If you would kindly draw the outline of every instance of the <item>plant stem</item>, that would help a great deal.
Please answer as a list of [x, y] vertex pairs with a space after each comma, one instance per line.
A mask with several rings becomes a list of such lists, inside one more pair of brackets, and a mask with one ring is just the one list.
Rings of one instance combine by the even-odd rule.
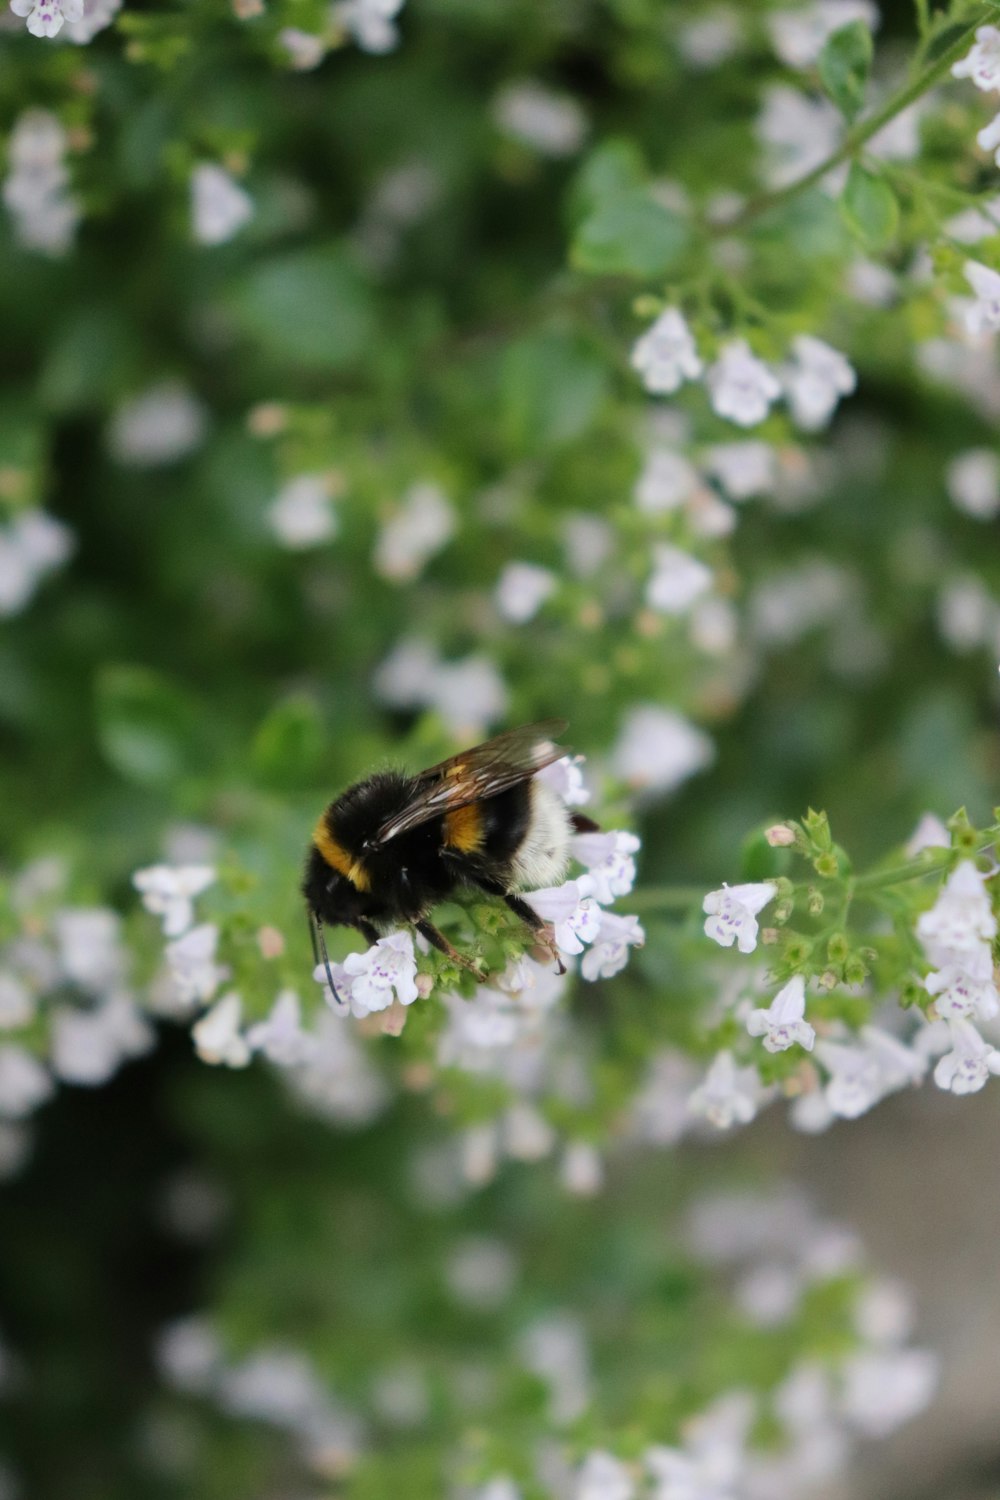
[[[937, 874], [947, 867], [955, 852], [951, 848], [940, 850], [939, 857], [929, 859], [921, 855], [907, 862], [883, 871], [874, 871], [856, 878], [851, 885], [852, 894], [881, 889], [903, 883], [929, 875]], [[997, 841], [998, 829], [993, 829], [988, 839], [974, 852], [978, 855], [992, 849]]]
[[628, 898], [628, 906], [636, 911], [682, 909], [693, 907], [699, 908], [706, 893], [705, 887], [663, 886], [665, 887], [650, 887], [633, 892]]
[[782, 187], [750, 199], [738, 215], [724, 224], [712, 226], [712, 234], [728, 234], [770, 210], [785, 203], [822, 180], [832, 170], [851, 158], [888, 123], [947, 75], [953, 63], [964, 55], [977, 28], [997, 14], [992, 7], [981, 7], [962, 33], [938, 58], [892, 95], [872, 114], [848, 131], [839, 146], [814, 168]]

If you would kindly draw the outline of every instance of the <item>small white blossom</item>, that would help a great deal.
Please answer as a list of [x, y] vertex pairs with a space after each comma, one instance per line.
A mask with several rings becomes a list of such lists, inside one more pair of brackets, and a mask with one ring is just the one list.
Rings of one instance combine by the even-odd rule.
[[771, 1052], [784, 1051], [796, 1043], [811, 1051], [815, 1040], [815, 1029], [804, 1020], [805, 1006], [805, 983], [801, 974], [792, 978], [779, 992], [768, 1008], [752, 1010], [746, 1020], [746, 1028], [750, 1036], [763, 1036], [765, 1049]]
[[723, 346], [718, 359], [708, 370], [706, 381], [713, 409], [718, 415], [744, 427], [754, 426], [767, 417], [771, 403], [781, 395], [780, 382], [767, 365], [754, 356], [745, 340], [734, 340]]
[[935, 1008], [939, 1017], [946, 1020], [971, 1017], [983, 1021], [991, 1019], [1000, 1011], [1000, 998], [994, 985], [992, 953], [990, 945], [984, 942], [981, 947], [962, 957], [962, 963], [950, 963], [926, 976], [924, 982], [927, 992], [935, 997]]
[[810, 335], [797, 335], [792, 344], [793, 361], [783, 367], [782, 375], [792, 417], [798, 426], [808, 431], [819, 430], [827, 425], [841, 397], [854, 391], [857, 381], [855, 372], [844, 355], [823, 341]]
[[165, 958], [172, 985], [179, 1003], [185, 1007], [211, 1000], [226, 971], [214, 961], [219, 934], [216, 924], [206, 923], [193, 928], [166, 945]]
[[[416, 959], [411, 935], [403, 930], [380, 939], [364, 954], [352, 953], [334, 971], [338, 989], [354, 1015], [360, 1017], [387, 1009], [393, 1002], [394, 996], [403, 1005], [409, 1005], [419, 997], [416, 981]], [[325, 966], [321, 965], [313, 973], [320, 984], [327, 984]]]
[[586, 945], [594, 941], [599, 931], [601, 916], [600, 907], [591, 893], [589, 878], [585, 876], [577, 880], [569, 880], [560, 886], [547, 888], [526, 893], [523, 898], [545, 920], [553, 924], [556, 947], [564, 954], [574, 956], [583, 952]]
[[64, 909], [54, 918], [62, 971], [72, 983], [93, 994], [100, 995], [117, 983], [123, 975], [126, 960], [121, 941], [121, 920], [114, 912], [101, 908], [89, 909]]
[[975, 519], [984, 521], [994, 519], [1000, 511], [1000, 458], [992, 448], [973, 448], [960, 453], [948, 464], [945, 477], [948, 494], [956, 508]]
[[504, 567], [496, 587], [495, 597], [499, 611], [505, 620], [515, 624], [521, 624], [531, 620], [557, 587], [557, 578], [549, 569], [529, 563], [511, 562]]
[[904, 847], [906, 855], [912, 858], [925, 849], [950, 847], [950, 835], [944, 823], [933, 813], [923, 814], [910, 838]]
[[194, 239], [199, 243], [213, 246], [231, 240], [254, 215], [254, 201], [226, 170], [216, 163], [201, 163], [193, 169], [190, 182], [192, 229]]
[[746, 1124], [756, 1116], [761, 1096], [760, 1080], [755, 1067], [738, 1067], [730, 1050], [724, 1048], [714, 1059], [701, 1085], [691, 1093], [688, 1103], [689, 1112], [702, 1116], [718, 1129], [728, 1129], [737, 1124]]
[[0, 972], [0, 1030], [13, 1030], [29, 1024], [35, 1013], [35, 1002], [27, 987], [11, 973]]
[[694, 15], [680, 24], [675, 33], [678, 51], [689, 68], [700, 71], [714, 68], [732, 56], [739, 48], [742, 38], [739, 18], [731, 7], [721, 5], [703, 15]]
[[0, 1046], [0, 1119], [20, 1119], [31, 1113], [52, 1094], [53, 1087], [50, 1075], [34, 1055], [22, 1047], [8, 1044]]
[[610, 756], [614, 773], [634, 789], [663, 795], [674, 790], [692, 775], [710, 765], [715, 756], [714, 743], [708, 735], [693, 726], [678, 712], [651, 704], [637, 706], [629, 711]]
[[298, 995], [293, 990], [281, 990], [267, 1019], [250, 1027], [246, 1034], [246, 1041], [252, 1051], [261, 1052], [271, 1061], [282, 1067], [290, 1067], [306, 1062], [314, 1053], [316, 1046], [315, 1038], [303, 1029], [301, 1022], [301, 1009]]
[[731, 947], [735, 942], [742, 953], [746, 954], [754, 951], [757, 945], [758, 930], [757, 915], [777, 894], [777, 886], [770, 881], [732, 886], [726, 885], [707, 894], [704, 899], [702, 908], [708, 918], [704, 925], [705, 934], [724, 947]]
[[395, 513], [382, 528], [376, 543], [373, 559], [374, 568], [383, 577], [394, 582], [408, 582], [417, 577], [429, 560], [447, 544], [454, 532], [456, 521], [454, 509], [438, 486], [430, 482], [420, 482], [409, 488]]
[[633, 855], [640, 849], [640, 839], [628, 831], [614, 830], [605, 832], [594, 832], [574, 835], [570, 842], [573, 857], [588, 868], [592, 892], [599, 904], [606, 905], [632, 890], [637, 875]]
[[381, 1077], [371, 1064], [366, 1052], [356, 1039], [350, 1027], [345, 1026], [339, 1016], [323, 1009], [315, 1022], [315, 1046], [304, 1064], [288, 1069], [286, 1076], [303, 1102], [321, 1116], [346, 1125], [364, 1126], [377, 1117], [387, 1102], [386, 1089]]
[[942, 966], [954, 961], [955, 955], [975, 953], [983, 942], [991, 942], [997, 932], [997, 923], [992, 911], [984, 877], [970, 860], [964, 860], [950, 875], [932, 908], [917, 919], [916, 931], [932, 962]]
[[550, 1154], [556, 1144], [556, 1132], [550, 1123], [534, 1105], [524, 1101], [519, 1101], [508, 1108], [503, 1117], [503, 1135], [506, 1154], [513, 1160], [532, 1162], [540, 1161]]
[[79, 21], [83, 15], [83, 0], [10, 0], [10, 9], [15, 15], [26, 18], [27, 29], [33, 36], [50, 38], [55, 37], [63, 27], [64, 21]]
[[92, 1087], [101, 1085], [111, 1078], [125, 1059], [141, 1055], [152, 1047], [155, 1036], [150, 1026], [127, 995], [117, 995], [95, 1009], [61, 1008], [54, 1012], [51, 1033], [52, 1067], [57, 1076], [65, 1082]]
[[533, 79], [511, 81], [504, 85], [494, 101], [492, 109], [493, 118], [501, 131], [546, 156], [556, 159], [574, 155], [582, 145], [587, 133], [587, 119], [579, 104], [571, 96], [555, 92]]
[[957, 78], [969, 78], [978, 90], [986, 92], [1000, 91], [1000, 30], [990, 25], [983, 25], [976, 30], [976, 40], [968, 54], [952, 66], [952, 75]]
[[281, 543], [290, 550], [305, 550], [327, 541], [336, 535], [338, 527], [337, 517], [332, 505], [333, 487], [329, 476], [322, 474], [301, 474], [287, 480], [267, 509], [268, 524]]
[[518, 1270], [517, 1262], [511, 1250], [502, 1240], [485, 1235], [468, 1235], [459, 1241], [449, 1253], [444, 1264], [444, 1276], [447, 1287], [455, 1301], [462, 1306], [479, 1310], [495, 1310], [508, 1300], [516, 1285]]
[[0, 530], [0, 618], [16, 614], [28, 604], [44, 577], [63, 563], [70, 556], [74, 544], [72, 531], [40, 510], [30, 509], [16, 512], [9, 525]]
[[1000, 273], [977, 261], [969, 260], [964, 264], [963, 273], [975, 295], [975, 301], [966, 308], [965, 318], [968, 330], [974, 336], [994, 332], [1000, 327]]
[[670, 394], [678, 390], [684, 380], [695, 380], [701, 375], [703, 367], [687, 324], [682, 314], [675, 308], [667, 308], [636, 342], [631, 353], [631, 365], [642, 377], [645, 388], [654, 394]]
[[231, 991], [218, 1000], [192, 1028], [192, 1036], [198, 1056], [206, 1063], [240, 1069], [249, 1063], [251, 1056], [250, 1048], [240, 1029], [242, 1018], [242, 1001], [236, 991]]
[[405, 0], [337, 0], [332, 9], [332, 16], [335, 22], [348, 30], [361, 50], [373, 55], [381, 55], [394, 50], [399, 40], [399, 31], [394, 22]]
[[598, 930], [581, 962], [581, 971], [584, 978], [589, 981], [611, 978], [627, 965], [630, 948], [644, 945], [645, 933], [636, 916], [601, 911]]
[[135, 871], [132, 884], [141, 892], [144, 909], [162, 918], [164, 935], [176, 938], [189, 929], [194, 919], [193, 899], [216, 880], [216, 872], [213, 867], [205, 865], [178, 866], [158, 865]]
[[867, 1351], [849, 1356], [843, 1367], [844, 1388], [842, 1402], [844, 1414], [855, 1428], [870, 1437], [883, 1438], [925, 1410], [933, 1398], [939, 1382], [939, 1360], [928, 1351], [908, 1349], [891, 1351]]
[[[2, 188], [3, 201], [12, 217], [17, 241], [26, 248], [54, 256], [64, 255], [71, 247], [80, 216], [80, 205], [68, 190], [69, 174], [64, 160], [67, 142], [66, 134], [57, 116], [45, 110], [29, 109], [19, 116], [10, 135], [7, 148], [9, 171]], [[45, 12], [61, 14], [58, 0], [46, 0]], [[27, 8], [18, 13], [25, 14], [32, 9], [27, 0], [23, 0]]]
[[583, 1329], [578, 1321], [568, 1313], [554, 1312], [528, 1325], [518, 1340], [518, 1355], [525, 1367], [544, 1381], [549, 1388], [549, 1419], [559, 1426], [578, 1420], [590, 1402], [590, 1362]]
[[583, 757], [566, 757], [552, 763], [536, 773], [536, 779], [541, 780], [555, 792], [567, 806], [583, 806], [591, 800], [591, 794], [584, 781], [580, 767]]
[[985, 1041], [972, 1023], [965, 1019], [954, 1019], [949, 1021], [953, 1049], [939, 1060], [934, 1070], [934, 1079], [939, 1088], [957, 1094], [977, 1092], [984, 1087], [990, 1075], [1000, 1074], [1000, 1052]]
[[295, 27], [286, 27], [279, 31], [276, 40], [285, 52], [290, 66], [296, 71], [311, 71], [317, 67], [326, 55], [327, 47], [322, 37]]
[[888, 1094], [920, 1080], [927, 1070], [927, 1059], [878, 1028], [869, 1026], [862, 1029], [859, 1043], [847, 1044], [823, 1040], [816, 1043], [814, 1054], [831, 1076], [825, 1090], [825, 1100], [833, 1114], [842, 1118], [857, 1118]]
[[635, 486], [634, 495], [638, 508], [648, 514], [656, 514], [675, 509], [684, 504], [698, 489], [699, 481], [697, 471], [685, 457], [669, 448], [655, 447], [648, 452], [643, 469]]
[[77, 19], [71, 19], [66, 15], [66, 24], [63, 34], [64, 39], [78, 45], [86, 45], [100, 32], [112, 24], [122, 6], [122, 0], [84, 0], [82, 15]]
[[712, 446], [706, 452], [706, 466], [709, 474], [717, 480], [730, 500], [739, 502], [773, 490], [777, 482], [777, 462], [774, 448], [768, 443], [753, 439]]
[[604, 1183], [604, 1166], [600, 1153], [590, 1142], [574, 1141], [567, 1144], [560, 1166], [560, 1181], [567, 1191], [578, 1197], [591, 1197], [599, 1193]]
[[710, 588], [713, 578], [712, 570], [695, 557], [671, 545], [659, 543], [653, 549], [654, 571], [646, 587], [646, 601], [651, 608], [670, 615], [682, 615]]
[[204, 406], [187, 387], [176, 381], [166, 381], [148, 389], [119, 407], [112, 417], [107, 433], [107, 444], [112, 457], [122, 465], [139, 468], [156, 467], [173, 464], [188, 456], [201, 445], [207, 433], [207, 415]]
[[[829, 100], [812, 97], [789, 85], [777, 84], [765, 87], [762, 110], [756, 123], [756, 133], [766, 149], [765, 176], [769, 188], [779, 188], [821, 165], [832, 153], [841, 139], [843, 123], [839, 112]], [[823, 185], [828, 191], [839, 185], [844, 175], [833, 172], [824, 179]]]
[[634, 1500], [636, 1488], [628, 1467], [609, 1453], [602, 1450], [595, 1450], [587, 1455], [576, 1475], [575, 1486], [572, 1493], [572, 1500]]

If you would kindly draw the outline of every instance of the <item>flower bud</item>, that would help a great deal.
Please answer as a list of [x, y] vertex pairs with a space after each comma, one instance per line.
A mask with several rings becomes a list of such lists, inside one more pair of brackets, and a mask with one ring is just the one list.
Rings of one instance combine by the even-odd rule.
[[771, 826], [765, 832], [765, 838], [770, 847], [789, 847], [795, 844], [797, 835], [795, 829], [789, 825], [780, 823]]
[[266, 960], [270, 960], [280, 957], [285, 951], [285, 940], [283, 935], [275, 926], [265, 925], [260, 928], [257, 933], [257, 945], [262, 958]]
[[838, 977], [832, 970], [826, 970], [819, 978], [818, 983], [820, 988], [830, 991], [836, 988], [839, 982]]
[[777, 928], [764, 928], [760, 930], [760, 941], [762, 945], [775, 945], [779, 940], [780, 934]]
[[828, 960], [832, 964], [843, 964], [849, 956], [850, 949], [847, 937], [842, 933], [835, 933], [830, 938], [827, 947]]
[[836, 855], [831, 852], [827, 852], [817, 857], [813, 862], [815, 871], [824, 879], [832, 879], [836, 877], [839, 871], [839, 863]]
[[845, 982], [850, 986], [859, 986], [867, 979], [869, 972], [859, 956], [855, 955], [848, 959], [844, 967], [844, 974]]
[[824, 908], [824, 897], [817, 887], [809, 887], [807, 895], [807, 908], [811, 916], [817, 916], [821, 914]]

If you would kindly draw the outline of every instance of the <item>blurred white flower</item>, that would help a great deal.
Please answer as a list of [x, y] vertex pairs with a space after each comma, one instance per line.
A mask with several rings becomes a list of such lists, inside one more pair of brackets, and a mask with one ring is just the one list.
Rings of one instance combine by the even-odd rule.
[[294, 1066], [306, 1062], [317, 1048], [315, 1038], [302, 1028], [300, 999], [294, 991], [286, 989], [279, 992], [268, 1018], [248, 1028], [246, 1040], [252, 1052], [261, 1052], [271, 1061], [282, 1067]]
[[[811, 97], [787, 84], [772, 84], [764, 89], [762, 109], [756, 123], [756, 133], [766, 149], [764, 176], [768, 186], [776, 190], [821, 165], [836, 147], [842, 134], [843, 124], [839, 111], [826, 99]], [[842, 174], [832, 173], [824, 181], [824, 188], [840, 182]]]
[[702, 372], [703, 367], [686, 321], [678, 309], [669, 308], [662, 312], [653, 324], [635, 343], [631, 356], [631, 365], [641, 375], [647, 391], [658, 394], [669, 394], [675, 392], [685, 380], [695, 380]]
[[674, 509], [684, 504], [698, 488], [699, 477], [692, 464], [678, 452], [665, 447], [654, 447], [647, 453], [644, 467], [635, 486], [634, 496], [639, 509], [649, 514], [655, 514]]
[[1000, 327], [1000, 273], [977, 261], [969, 260], [964, 264], [963, 273], [975, 295], [975, 301], [966, 306], [965, 319], [968, 330], [973, 336], [994, 332]]
[[768, 1008], [752, 1010], [746, 1020], [746, 1029], [750, 1035], [764, 1037], [763, 1045], [770, 1052], [784, 1051], [796, 1044], [811, 1051], [815, 1040], [815, 1029], [804, 1020], [805, 1008], [805, 982], [801, 974], [792, 978], [779, 992]]
[[611, 1454], [602, 1450], [595, 1450], [587, 1455], [577, 1473], [571, 1500], [634, 1500], [636, 1487], [629, 1468]]
[[842, 1118], [854, 1119], [866, 1112], [888, 1094], [920, 1080], [927, 1070], [927, 1059], [876, 1027], [868, 1026], [863, 1028], [858, 1043], [841, 1043], [824, 1039], [817, 1042], [814, 1051], [817, 1059], [831, 1076], [825, 1090], [825, 1100], [833, 1114]]
[[557, 578], [549, 569], [529, 563], [514, 561], [504, 567], [497, 584], [495, 596], [498, 608], [503, 618], [512, 623], [521, 624], [531, 620], [557, 587]]
[[0, 617], [16, 614], [28, 604], [43, 578], [66, 561], [73, 551], [74, 541], [73, 532], [41, 510], [31, 509], [16, 512], [8, 525], [0, 531]]
[[684, 62], [693, 70], [708, 70], [728, 60], [740, 47], [742, 36], [739, 17], [731, 6], [719, 5], [703, 15], [694, 14], [679, 25], [675, 33], [677, 47]]
[[279, 31], [276, 40], [286, 54], [290, 66], [297, 71], [310, 71], [317, 67], [326, 55], [327, 47], [322, 37], [295, 27], [285, 27]]
[[955, 78], [969, 78], [976, 87], [985, 92], [1000, 92], [1000, 30], [990, 24], [977, 28], [975, 42], [967, 55], [952, 66], [951, 72]]
[[360, 49], [371, 54], [380, 55], [393, 51], [399, 41], [399, 31], [394, 22], [405, 0], [336, 0], [331, 11], [331, 17], [335, 23], [347, 29]]
[[522, 1100], [511, 1105], [505, 1112], [502, 1119], [504, 1145], [507, 1156], [514, 1160], [528, 1162], [537, 1162], [549, 1155], [556, 1142], [555, 1130], [539, 1109], [529, 1102]]
[[218, 926], [207, 922], [191, 929], [165, 946], [164, 955], [172, 986], [179, 1004], [189, 1006], [210, 1000], [227, 971], [215, 963], [215, 954], [219, 936]]
[[0, 972], [0, 1030], [13, 1030], [29, 1024], [35, 1014], [35, 1001], [27, 987], [12, 973]]
[[216, 163], [201, 163], [192, 170], [190, 181], [190, 205], [193, 238], [199, 243], [212, 246], [231, 240], [254, 215], [254, 200], [224, 168]]
[[242, 1020], [242, 1000], [235, 991], [230, 991], [218, 1000], [192, 1028], [191, 1032], [197, 1054], [206, 1063], [237, 1068], [245, 1067], [250, 1062], [251, 1050], [240, 1029]]
[[82, 15], [76, 19], [65, 17], [66, 23], [63, 33], [63, 39], [78, 45], [86, 45], [100, 32], [112, 24], [122, 6], [122, 0], [83, 0]]
[[133, 884], [142, 896], [142, 903], [146, 910], [162, 918], [164, 935], [176, 938], [189, 929], [194, 919], [193, 898], [209, 887], [217, 878], [215, 869], [207, 865], [193, 865], [181, 866], [157, 865], [136, 871], [133, 876]]
[[584, 805], [591, 800], [591, 794], [585, 783], [580, 767], [583, 757], [575, 757], [565, 756], [536, 772], [536, 778], [542, 781], [554, 791], [568, 807]]
[[579, 1321], [570, 1314], [555, 1312], [539, 1319], [523, 1331], [518, 1342], [518, 1354], [524, 1366], [548, 1384], [550, 1396], [548, 1416], [553, 1423], [560, 1426], [578, 1420], [590, 1403], [590, 1360], [584, 1331]]
[[378, 1116], [387, 1101], [387, 1090], [380, 1076], [372, 1066], [368, 1054], [339, 1016], [323, 1009], [314, 1024], [315, 1047], [302, 1065], [287, 1069], [285, 1076], [301, 1099], [317, 1113], [340, 1124], [358, 1127], [366, 1125]]
[[93, 1087], [101, 1085], [113, 1076], [125, 1059], [145, 1054], [152, 1046], [155, 1038], [153, 1030], [127, 995], [119, 995], [92, 1009], [61, 1007], [53, 1013], [51, 1032], [51, 1055], [53, 1071], [64, 1082]]
[[1000, 511], [1000, 458], [993, 449], [979, 447], [967, 450], [953, 457], [946, 470], [945, 479], [949, 496], [957, 509], [978, 520], [992, 520]]
[[932, 909], [921, 914], [917, 921], [916, 931], [932, 963], [944, 966], [954, 961], [956, 956], [974, 954], [983, 942], [992, 942], [997, 932], [997, 921], [992, 912], [989, 893], [986, 888], [985, 878], [971, 860], [963, 860], [945, 882]]
[[600, 1153], [592, 1143], [585, 1141], [572, 1141], [567, 1144], [560, 1165], [560, 1180], [565, 1190], [578, 1197], [592, 1197], [600, 1191], [604, 1182], [604, 1166]]
[[781, 395], [780, 383], [768, 366], [754, 356], [745, 340], [733, 340], [723, 346], [718, 359], [708, 370], [706, 381], [713, 409], [718, 415], [745, 427], [753, 426], [766, 419], [771, 403]]
[[757, 1070], [752, 1067], [738, 1067], [731, 1051], [723, 1049], [715, 1057], [701, 1085], [692, 1092], [688, 1101], [688, 1108], [691, 1113], [702, 1116], [717, 1129], [728, 1129], [737, 1124], [746, 1124], [756, 1116], [763, 1095]]
[[908, 1349], [891, 1351], [867, 1351], [849, 1356], [843, 1366], [842, 1410], [852, 1425], [868, 1437], [883, 1438], [925, 1410], [935, 1395], [939, 1381], [939, 1360], [928, 1351]]
[[579, 513], [565, 517], [563, 534], [567, 565], [574, 576], [581, 578], [593, 577], [610, 556], [615, 546], [615, 533], [607, 522], [598, 517]]
[[703, 927], [706, 935], [724, 947], [730, 947], [736, 942], [740, 952], [746, 954], [754, 951], [757, 945], [758, 930], [757, 915], [777, 894], [777, 886], [769, 881], [731, 886], [726, 885], [707, 894], [704, 899], [702, 909], [708, 915]]
[[740, 501], [774, 490], [777, 482], [777, 462], [774, 448], [766, 442], [753, 439], [711, 446], [706, 453], [705, 460], [708, 473], [717, 480], [730, 500]]
[[49, 1073], [33, 1054], [19, 1046], [9, 1044], [0, 1046], [0, 1119], [20, 1119], [30, 1114], [52, 1094], [53, 1086]]
[[470, 738], [503, 715], [507, 704], [506, 689], [493, 662], [484, 655], [474, 655], [452, 662], [442, 662], [433, 647], [423, 640], [403, 638], [376, 669], [373, 684], [375, 694], [382, 701], [394, 707], [428, 707], [434, 709], [457, 736]]
[[455, 511], [438, 485], [421, 481], [408, 489], [396, 511], [383, 526], [376, 542], [373, 558], [374, 567], [381, 576], [393, 582], [410, 582], [419, 575], [428, 561], [447, 544], [454, 532], [456, 524]]
[[[69, 175], [64, 160], [67, 143], [66, 133], [59, 119], [49, 111], [33, 108], [22, 113], [16, 120], [7, 144], [8, 174], [3, 184], [2, 195], [4, 203], [13, 218], [16, 238], [25, 248], [40, 251], [51, 256], [61, 256], [70, 249], [81, 213], [78, 202], [68, 190]], [[53, 17], [63, 15], [57, 0], [46, 0], [45, 11]], [[22, 0], [25, 7], [16, 14], [40, 13], [43, 6], [32, 7], [28, 0]]]
[[466, 1307], [489, 1312], [498, 1308], [511, 1296], [517, 1279], [517, 1262], [510, 1248], [500, 1239], [484, 1235], [468, 1235], [459, 1241], [446, 1257], [443, 1268], [445, 1283], [455, 1301]]
[[654, 570], [646, 586], [646, 602], [651, 608], [670, 615], [682, 615], [710, 588], [713, 578], [712, 570], [698, 559], [678, 548], [664, 543], [656, 543], [653, 548]]
[[53, 38], [60, 32], [65, 21], [79, 21], [83, 14], [83, 0], [10, 0], [10, 9], [15, 15], [27, 18], [26, 23], [29, 32], [38, 37]]
[[916, 828], [904, 847], [906, 855], [911, 858], [928, 848], [949, 848], [951, 841], [949, 831], [941, 820], [934, 813], [924, 813], [919, 821]]
[[285, 482], [267, 510], [268, 524], [283, 545], [292, 550], [304, 550], [320, 544], [332, 538], [338, 531], [337, 517], [332, 505], [333, 485], [329, 475], [316, 473], [297, 475]]
[[497, 94], [492, 107], [493, 118], [502, 132], [548, 157], [561, 158], [572, 156], [579, 150], [587, 134], [587, 119], [580, 105], [569, 95], [555, 92], [535, 79], [511, 80]]
[[653, 705], [639, 705], [628, 712], [611, 754], [611, 763], [615, 774], [633, 788], [651, 793], [666, 793], [672, 791], [692, 775], [711, 764], [715, 757], [714, 743], [708, 735], [696, 728], [678, 712]]
[[84, 909], [62, 909], [56, 916], [54, 925], [63, 972], [72, 983], [98, 996], [116, 985], [122, 978], [126, 963], [126, 956], [121, 939], [121, 921], [117, 914], [104, 908]]
[[199, 1316], [189, 1316], [175, 1321], [163, 1328], [156, 1344], [156, 1363], [163, 1377], [178, 1390], [193, 1393], [203, 1393], [211, 1387], [223, 1368], [222, 1347], [218, 1336], [207, 1319]]
[[781, 368], [781, 373], [792, 417], [798, 426], [808, 431], [816, 431], [828, 425], [841, 397], [854, 391], [857, 382], [854, 370], [844, 355], [822, 340], [810, 335], [797, 335], [792, 342], [793, 360]]
[[990, 1075], [1000, 1074], [1000, 1052], [985, 1041], [971, 1021], [964, 1019], [950, 1019], [949, 1024], [953, 1049], [939, 1060], [934, 1070], [934, 1079], [939, 1088], [957, 1094], [977, 1092], [984, 1087]]
[[879, 25], [879, 10], [872, 0], [814, 0], [798, 9], [782, 9], [770, 12], [767, 17], [767, 25], [772, 44], [779, 59], [793, 69], [808, 69], [816, 63], [826, 42], [834, 32], [855, 21], [861, 21], [873, 31]]
[[112, 417], [107, 432], [107, 444], [112, 457], [123, 466], [140, 468], [166, 466], [179, 461], [194, 452], [204, 440], [207, 429], [207, 414], [204, 405], [181, 382], [168, 380], [149, 388], [119, 407]]

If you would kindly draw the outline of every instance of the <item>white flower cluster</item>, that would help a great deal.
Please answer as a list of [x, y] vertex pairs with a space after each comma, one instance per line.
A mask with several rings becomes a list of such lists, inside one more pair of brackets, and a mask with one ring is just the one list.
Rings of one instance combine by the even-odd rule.
[[9, 523], [0, 530], [0, 618], [17, 614], [29, 603], [42, 580], [66, 561], [73, 551], [74, 539], [71, 530], [40, 509], [33, 508], [15, 512]]
[[[31, 108], [17, 118], [7, 145], [8, 171], [2, 190], [3, 201], [13, 220], [17, 240], [23, 247], [57, 257], [63, 255], [71, 248], [81, 213], [80, 206], [68, 187], [69, 175], [65, 162], [67, 135], [59, 119], [49, 111]], [[57, 31], [62, 22], [58, 0], [50, 0], [44, 8], [45, 24], [51, 24], [58, 17]], [[31, 9], [29, 0], [16, 0], [29, 7], [28, 25], [34, 31], [33, 20], [43, 9], [41, 5]]]
[[374, 550], [373, 563], [376, 573], [394, 583], [411, 582], [419, 576], [428, 561], [447, 545], [455, 530], [456, 520], [454, 509], [438, 485], [427, 480], [411, 486], [381, 528]]
[[[715, 362], [705, 371], [705, 382], [714, 412], [740, 426], [753, 427], [766, 419], [773, 403], [785, 394], [793, 421], [804, 430], [815, 431], [827, 426], [842, 396], [850, 394], [856, 387], [856, 374], [844, 355], [813, 335], [800, 334], [793, 339], [790, 359], [776, 371], [755, 356], [744, 339], [736, 339], [722, 345]], [[686, 320], [677, 308], [667, 308], [634, 345], [630, 362], [641, 375], [646, 389], [655, 394], [669, 394], [678, 390], [683, 382], [701, 377], [704, 367]]]
[[975, 1023], [993, 1020], [1000, 1010], [1000, 1002], [994, 982], [992, 944], [998, 930], [985, 878], [971, 860], [960, 862], [944, 885], [933, 907], [919, 917], [916, 930], [932, 968], [923, 981], [939, 1017], [948, 1023], [950, 1048], [938, 1061], [934, 1071], [935, 1082], [942, 1088], [957, 1094], [979, 1091], [991, 1075], [1000, 1073], [1000, 1053], [982, 1037]]
[[390, 707], [408, 709], [423, 707], [432, 709], [457, 737], [473, 739], [504, 714], [507, 704], [507, 690], [494, 663], [485, 654], [475, 654], [453, 661], [443, 661], [434, 647], [420, 637], [403, 637], [376, 670], [372, 684], [376, 698]]

